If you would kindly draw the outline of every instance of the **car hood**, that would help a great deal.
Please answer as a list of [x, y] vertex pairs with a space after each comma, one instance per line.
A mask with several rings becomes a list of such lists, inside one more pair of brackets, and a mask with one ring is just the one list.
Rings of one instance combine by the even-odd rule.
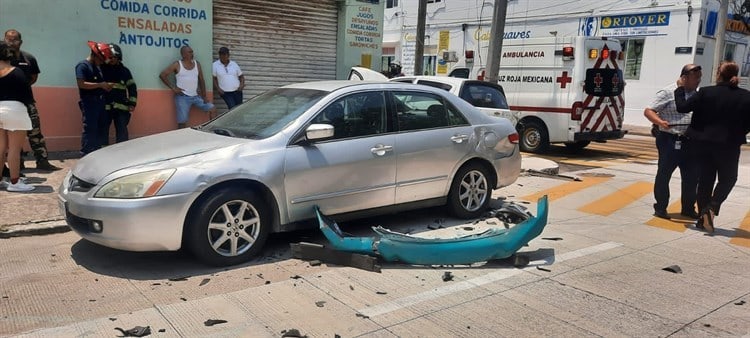
[[118, 170], [198, 154], [247, 142], [249, 140], [238, 138], [234, 138], [191, 129], [181, 129], [135, 139], [126, 142], [108, 146], [84, 156], [73, 169], [73, 174], [80, 179], [90, 183], [97, 183], [104, 177]]

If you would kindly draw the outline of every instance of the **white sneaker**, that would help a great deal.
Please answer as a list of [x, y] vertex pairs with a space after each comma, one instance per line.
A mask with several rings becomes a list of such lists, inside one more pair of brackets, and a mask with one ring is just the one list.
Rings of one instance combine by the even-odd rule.
[[13, 192], [26, 192], [31, 191], [35, 189], [35, 186], [27, 184], [22, 180], [19, 179], [17, 183], [16, 184], [10, 183], [8, 183], [6, 190], [6, 191]]
[[0, 180], [0, 188], [6, 188], [9, 183], [9, 178], [5, 177], [2, 177]]

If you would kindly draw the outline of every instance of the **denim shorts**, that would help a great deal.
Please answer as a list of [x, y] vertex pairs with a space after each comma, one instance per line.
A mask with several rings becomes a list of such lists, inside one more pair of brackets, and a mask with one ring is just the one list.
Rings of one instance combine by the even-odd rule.
[[194, 105], [206, 113], [215, 107], [212, 103], [207, 103], [203, 101], [202, 97], [198, 96], [187, 96], [183, 94], [179, 94], [175, 96], [175, 102], [177, 113], [177, 123], [186, 123], [188, 120], [190, 108]]

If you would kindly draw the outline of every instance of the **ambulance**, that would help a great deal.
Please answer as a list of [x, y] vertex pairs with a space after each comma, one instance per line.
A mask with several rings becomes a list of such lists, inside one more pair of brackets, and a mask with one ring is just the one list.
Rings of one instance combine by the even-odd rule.
[[[550, 143], [564, 143], [569, 149], [580, 150], [593, 142], [602, 142], [623, 137], [628, 132], [622, 129], [625, 103], [623, 97], [625, 84], [622, 69], [624, 54], [619, 40], [604, 37], [572, 36], [507, 40], [503, 42], [498, 83], [504, 88], [510, 109], [517, 122], [516, 128], [521, 136], [521, 149], [527, 152], [540, 153], [548, 149]], [[449, 77], [485, 79], [485, 66], [474, 65], [473, 58], [462, 57], [451, 69]]]

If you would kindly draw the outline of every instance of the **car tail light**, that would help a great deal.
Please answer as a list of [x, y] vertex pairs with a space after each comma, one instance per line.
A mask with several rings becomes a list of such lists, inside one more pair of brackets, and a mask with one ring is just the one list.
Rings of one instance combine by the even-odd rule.
[[485, 75], [485, 70], [481, 70], [478, 74], [477, 76], [477, 80], [482, 81], [484, 81]]
[[581, 121], [583, 110], [583, 105], [581, 101], [577, 101], [573, 103], [571, 113], [571, 120]]
[[563, 47], [562, 53], [563, 55], [563, 60], [570, 60], [574, 59], [574, 48], [570, 46], [566, 47]]
[[520, 139], [520, 138], [518, 133], [513, 133], [508, 136], [509, 141], [514, 144], [518, 144]]

